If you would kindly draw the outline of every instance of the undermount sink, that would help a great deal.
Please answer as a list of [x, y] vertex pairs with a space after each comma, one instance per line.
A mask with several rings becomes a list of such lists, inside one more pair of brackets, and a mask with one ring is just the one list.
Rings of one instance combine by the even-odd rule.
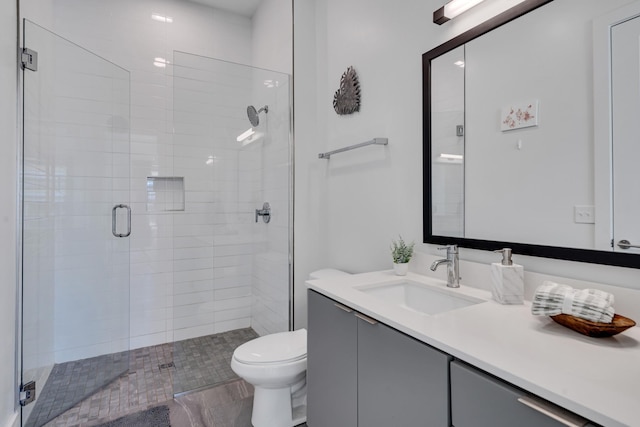
[[371, 285], [361, 287], [357, 289], [362, 292], [380, 299], [391, 304], [397, 305], [404, 309], [430, 315], [438, 314], [484, 302], [484, 300], [457, 293], [456, 291], [452, 291], [445, 288], [441, 289], [417, 282], [406, 280], [399, 282]]

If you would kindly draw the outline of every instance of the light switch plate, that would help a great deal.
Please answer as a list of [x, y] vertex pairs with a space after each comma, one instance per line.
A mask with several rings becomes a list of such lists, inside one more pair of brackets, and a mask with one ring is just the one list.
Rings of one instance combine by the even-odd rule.
[[574, 223], [595, 224], [595, 207], [592, 205], [575, 205], [574, 208]]

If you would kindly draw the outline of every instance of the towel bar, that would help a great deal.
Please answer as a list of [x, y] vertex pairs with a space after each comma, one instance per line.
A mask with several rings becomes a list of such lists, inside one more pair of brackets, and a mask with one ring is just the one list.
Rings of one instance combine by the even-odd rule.
[[388, 145], [388, 138], [375, 138], [372, 140], [342, 148], [327, 152], [318, 154], [318, 158], [323, 159], [329, 159], [331, 155], [343, 152], [370, 145]]

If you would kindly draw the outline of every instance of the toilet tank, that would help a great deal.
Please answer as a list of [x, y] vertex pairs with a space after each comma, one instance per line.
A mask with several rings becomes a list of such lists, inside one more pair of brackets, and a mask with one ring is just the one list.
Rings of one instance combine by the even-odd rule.
[[309, 280], [321, 279], [325, 279], [330, 278], [350, 275], [350, 273], [335, 269], [331, 268], [326, 268], [328, 269], [323, 269], [311, 272], [309, 276]]

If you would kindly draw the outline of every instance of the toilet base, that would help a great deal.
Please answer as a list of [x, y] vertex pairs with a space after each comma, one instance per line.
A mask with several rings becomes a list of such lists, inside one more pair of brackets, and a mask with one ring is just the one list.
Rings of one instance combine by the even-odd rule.
[[306, 403], [305, 405], [301, 405], [293, 408], [293, 426], [297, 426], [306, 422], [307, 420], [307, 408]]
[[291, 392], [290, 387], [282, 388], [270, 388], [254, 387], [254, 396], [253, 409], [251, 421], [254, 427], [292, 427], [301, 423], [294, 420], [291, 403]]

